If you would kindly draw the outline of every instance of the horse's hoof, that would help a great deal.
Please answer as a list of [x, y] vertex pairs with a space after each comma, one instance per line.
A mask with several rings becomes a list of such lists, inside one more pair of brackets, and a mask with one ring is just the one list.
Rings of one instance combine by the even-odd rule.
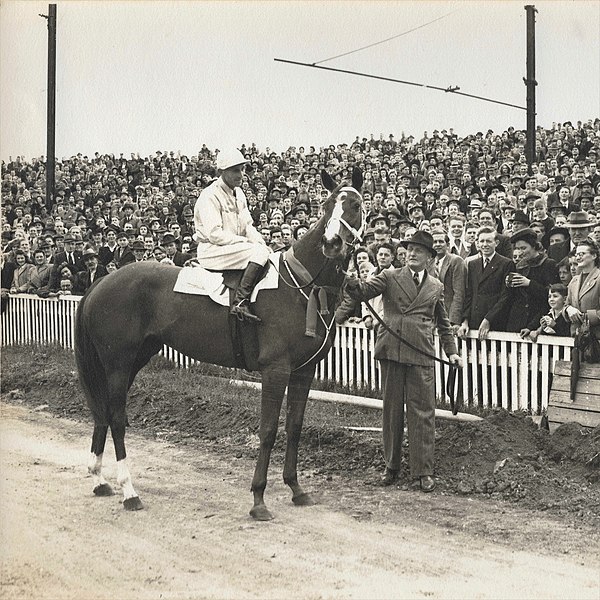
[[250, 510], [250, 514], [256, 521], [268, 521], [273, 519], [274, 517], [266, 507], [265, 505], [259, 505], [254, 507]]
[[125, 510], [132, 511], [141, 510], [143, 509], [143, 505], [141, 501], [138, 496], [128, 498], [123, 501], [123, 505]]
[[303, 493], [299, 495], [292, 498], [292, 502], [297, 506], [311, 506], [315, 505], [315, 501], [312, 498], [309, 493]]
[[114, 492], [112, 488], [109, 484], [105, 483], [104, 484], [100, 484], [96, 486], [93, 490], [94, 495], [99, 496], [110, 496], [114, 495]]

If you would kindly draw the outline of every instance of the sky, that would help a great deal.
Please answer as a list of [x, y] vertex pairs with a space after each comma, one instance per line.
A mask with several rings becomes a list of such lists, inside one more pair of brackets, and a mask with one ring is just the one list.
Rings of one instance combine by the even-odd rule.
[[[526, 2], [364, 1], [173, 2], [159, 1], [57, 1], [56, 158], [95, 152], [146, 156], [159, 150], [194, 154], [205, 144], [212, 149], [251, 143], [280, 152], [291, 146], [318, 147], [353, 141], [355, 137], [416, 135], [452, 127], [460, 136], [484, 130], [526, 129], [526, 111], [444, 92], [276, 62], [275, 58], [311, 63], [441, 87], [459, 86], [461, 91], [524, 107], [526, 103]], [[556, 122], [593, 119], [600, 116], [600, 2], [536, 1], [536, 36], [537, 124], [549, 128]], [[48, 13], [48, 2], [2, 0], [0, 4], [0, 159], [21, 155], [29, 158], [46, 154], [47, 22], [38, 15]]]

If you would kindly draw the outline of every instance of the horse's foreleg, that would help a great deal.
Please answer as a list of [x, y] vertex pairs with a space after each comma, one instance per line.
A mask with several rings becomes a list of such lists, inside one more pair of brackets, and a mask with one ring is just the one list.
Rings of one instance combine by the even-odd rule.
[[308, 395], [314, 376], [315, 364], [298, 372], [292, 373], [289, 381], [287, 403], [286, 427], [287, 441], [283, 478], [285, 483], [290, 486], [293, 494], [292, 501], [299, 506], [305, 506], [314, 504], [309, 494], [305, 493], [298, 483], [297, 474], [297, 467], [298, 449]]
[[267, 508], [264, 502], [264, 493], [267, 482], [267, 475], [272, 449], [274, 445], [277, 433], [279, 415], [289, 376], [289, 370], [281, 370], [263, 371], [262, 380], [262, 392], [260, 426], [259, 435], [260, 441], [259, 454], [251, 487], [254, 497], [254, 505], [250, 512], [251, 516], [257, 520], [269, 520], [274, 517]]
[[88, 473], [92, 476], [94, 485], [93, 489], [93, 493], [98, 496], [110, 496], [114, 494], [111, 486], [107, 483], [102, 474], [102, 466], [103, 454], [108, 430], [108, 426], [104, 425], [95, 425], [92, 438], [91, 453], [90, 460], [88, 464]]

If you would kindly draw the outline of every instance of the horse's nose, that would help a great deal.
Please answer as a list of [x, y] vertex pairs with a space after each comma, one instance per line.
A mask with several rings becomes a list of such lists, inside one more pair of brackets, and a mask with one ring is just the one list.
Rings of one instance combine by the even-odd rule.
[[336, 233], [332, 238], [328, 238], [324, 235], [322, 238], [322, 242], [323, 252], [327, 258], [331, 258], [339, 255], [343, 245], [343, 241], [341, 237]]

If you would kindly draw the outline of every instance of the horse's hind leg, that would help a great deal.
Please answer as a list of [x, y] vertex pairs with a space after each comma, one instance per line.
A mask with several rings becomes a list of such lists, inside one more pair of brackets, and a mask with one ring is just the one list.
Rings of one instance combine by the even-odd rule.
[[129, 370], [117, 372], [108, 378], [109, 394], [109, 403], [111, 408], [110, 427], [116, 454], [117, 468], [117, 481], [122, 488], [123, 496], [123, 505], [126, 510], [139, 510], [143, 508], [142, 503], [132, 484], [131, 476], [127, 465], [125, 443], [125, 433], [127, 421], [126, 414], [126, 400], [130, 377]]
[[267, 473], [272, 449], [274, 445], [278, 428], [278, 420], [289, 375], [289, 370], [283, 369], [273, 369], [263, 372], [260, 426], [259, 435], [260, 441], [259, 454], [251, 487], [254, 497], [254, 505], [249, 514], [255, 519], [263, 521], [270, 520], [274, 517], [267, 508], [264, 502], [264, 493], [267, 482]]
[[113, 490], [103, 477], [102, 472], [102, 463], [103, 455], [108, 429], [108, 425], [100, 425], [96, 424], [93, 431], [91, 451], [90, 461], [88, 465], [88, 473], [92, 476], [94, 485], [93, 493], [98, 496], [110, 496], [114, 494]]
[[314, 377], [315, 365], [313, 365], [291, 374], [288, 388], [286, 426], [287, 442], [283, 478], [285, 483], [290, 486], [293, 494], [292, 501], [299, 506], [306, 506], [315, 504], [309, 494], [305, 493], [298, 483], [297, 470], [298, 449], [308, 394]]

